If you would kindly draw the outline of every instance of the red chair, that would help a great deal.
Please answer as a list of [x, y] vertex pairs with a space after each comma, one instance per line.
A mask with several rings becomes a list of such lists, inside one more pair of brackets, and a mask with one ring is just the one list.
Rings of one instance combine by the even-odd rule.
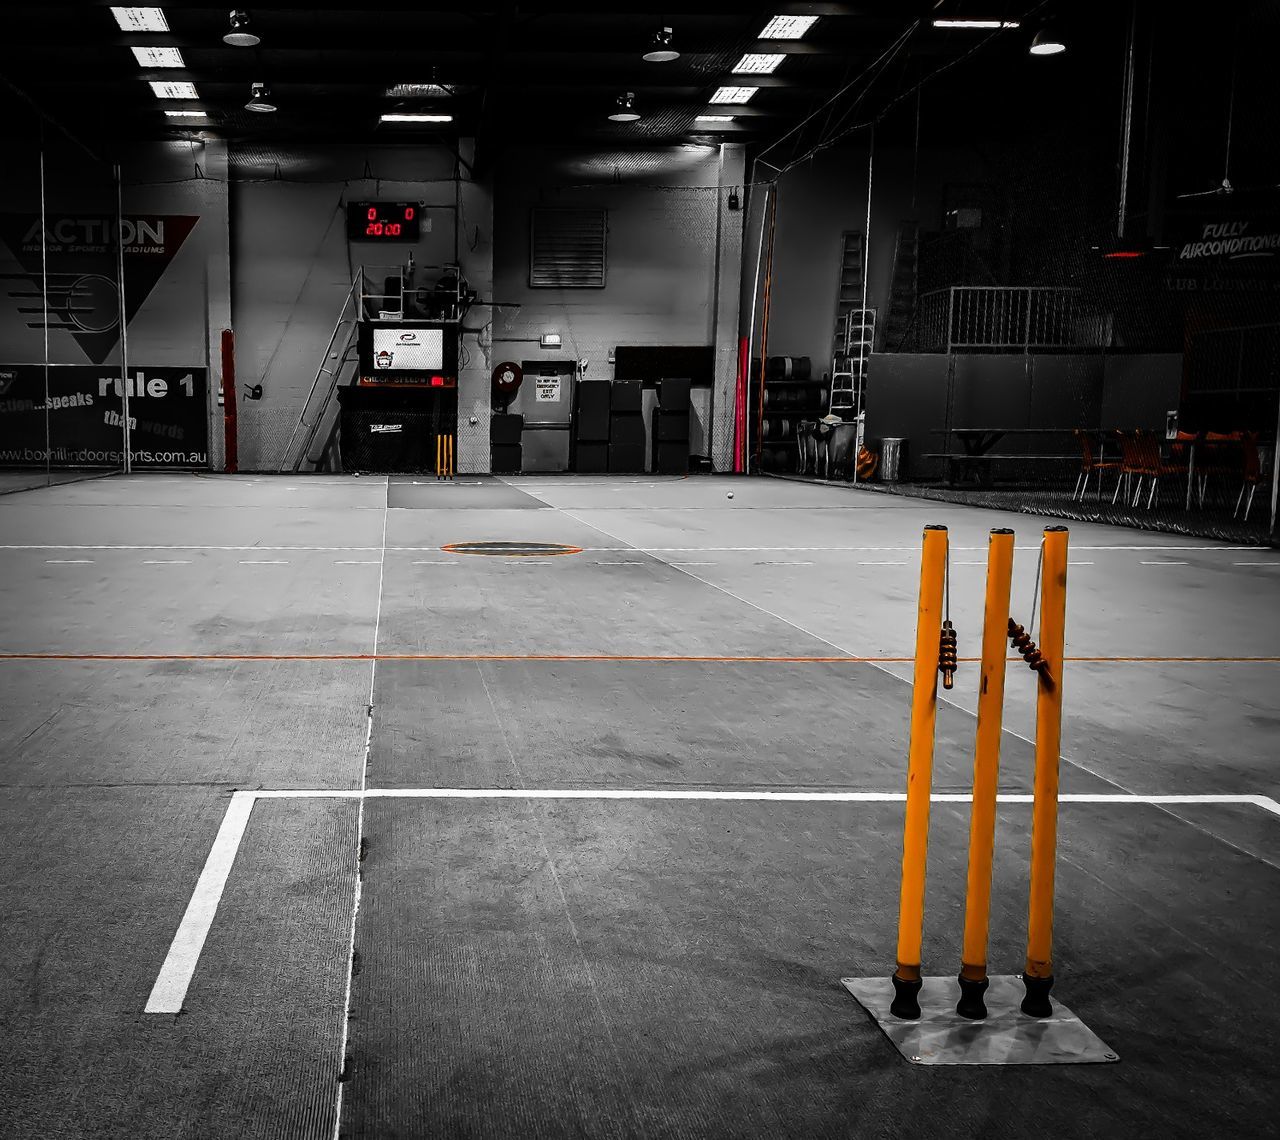
[[[1242, 433], [1240, 440], [1243, 479], [1233, 514], [1233, 518], [1239, 514], [1242, 501], [1246, 502], [1242, 519], [1247, 522], [1256, 490], [1261, 480], [1261, 466], [1257, 445], [1258, 433]], [[1245, 501], [1245, 488], [1249, 489], [1247, 501]]]
[[1134, 435], [1134, 442], [1139, 470], [1138, 487], [1135, 505], [1141, 500], [1142, 480], [1150, 478], [1150, 486], [1146, 506], [1149, 510], [1156, 501], [1160, 479], [1169, 476], [1187, 476], [1187, 463], [1167, 462], [1161, 457], [1159, 440], [1153, 433], [1138, 430]]
[[1101, 497], [1101, 475], [1104, 470], [1119, 470], [1120, 461], [1104, 461], [1095, 455], [1091, 433], [1085, 430], [1073, 429], [1073, 433], [1078, 440], [1081, 450], [1081, 467], [1071, 499], [1082, 501], [1087, 491], [1088, 480], [1091, 475], [1097, 474], [1097, 493]]

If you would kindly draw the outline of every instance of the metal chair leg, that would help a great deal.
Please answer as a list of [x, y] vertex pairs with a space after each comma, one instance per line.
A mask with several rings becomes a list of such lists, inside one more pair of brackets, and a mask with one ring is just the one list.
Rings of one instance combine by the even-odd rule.
[[1257, 483], [1250, 485], [1249, 493], [1247, 499], [1243, 519], [1247, 522], [1256, 490], [1257, 490]]
[[1087, 471], [1081, 471], [1078, 475], [1071, 497], [1072, 501], [1083, 497], [1081, 488], [1083, 484], [1087, 482]]
[[1151, 488], [1148, 496], [1147, 507], [1148, 511], [1152, 508], [1158, 488], [1158, 479], [1154, 476], [1151, 477]]
[[1239, 514], [1241, 503], [1244, 497], [1245, 488], [1245, 484], [1242, 482], [1241, 488], [1233, 511], [1233, 518], [1236, 518]]

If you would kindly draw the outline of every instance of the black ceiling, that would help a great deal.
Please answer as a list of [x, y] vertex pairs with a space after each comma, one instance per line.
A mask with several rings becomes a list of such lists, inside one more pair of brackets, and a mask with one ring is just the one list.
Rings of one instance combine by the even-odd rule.
[[[230, 6], [172, 0], [162, 5], [171, 29], [168, 33], [120, 32], [106, 4], [35, 3], [6, 7], [0, 49], [0, 73], [67, 129], [91, 141], [182, 137], [200, 128], [228, 138], [267, 141], [360, 141], [403, 138], [444, 131], [492, 140], [587, 140], [605, 145], [712, 138], [767, 139], [784, 132], [871, 64], [915, 22], [922, 22], [895, 62], [924, 72], [958, 58], [991, 33], [933, 29], [929, 17], [954, 10], [1010, 15], [1037, 9], [1032, 24], [1002, 35], [998, 49], [1021, 56], [1047, 3], [955, 0], [863, 0], [859, 3], [736, 4], [697, 0], [678, 9], [630, 0], [454, 4], [405, 0], [361, 8], [345, 0], [302, 0], [246, 5], [261, 45], [243, 49], [223, 44]], [[762, 88], [731, 124], [699, 124], [694, 120], [718, 85], [735, 83], [730, 70], [744, 51], [786, 53], [777, 73], [744, 81]], [[773, 14], [815, 14], [821, 18], [801, 41], [758, 41], [756, 37]], [[395, 110], [447, 111], [456, 117], [448, 128], [379, 125], [379, 113]], [[128, 48], [134, 46], [177, 46], [187, 66], [183, 70], [141, 68]], [[640, 59], [654, 30], [673, 26], [680, 59], [666, 64]], [[144, 80], [192, 80], [200, 101], [159, 103]], [[401, 83], [439, 83], [454, 93], [445, 99], [398, 98], [387, 91]], [[268, 82], [279, 112], [263, 116], [243, 110], [253, 81]], [[618, 95], [634, 91], [641, 122], [621, 125], [606, 119]], [[162, 107], [205, 109], [209, 122], [165, 119]]]
[[[106, 3], [6, 5], [0, 26], [0, 100], [0, 136], [31, 133], [31, 107], [105, 156], [138, 139], [186, 138], [201, 130], [245, 144], [279, 147], [295, 143], [401, 141], [473, 135], [491, 152], [506, 143], [577, 143], [595, 149], [623, 150], [660, 143], [740, 140], [778, 166], [793, 162], [888, 110], [876, 137], [941, 145], [1023, 137], [1049, 146], [1060, 131], [1092, 139], [1100, 165], [1113, 163], [1120, 139], [1121, 88], [1131, 5], [1117, 0], [860, 0], [856, 3], [733, 3], [693, 0], [677, 10], [641, 0], [477, 0], [473, 4], [409, 0], [359, 7], [351, 0], [288, 0], [246, 5], [261, 45], [244, 49], [224, 44], [230, 5], [167, 0], [168, 33], [121, 32]], [[1277, 73], [1269, 58], [1280, 24], [1276, 0], [1240, 0], [1214, 12], [1149, 0], [1137, 0], [1148, 81], [1135, 104], [1154, 135], [1162, 114], [1169, 178], [1181, 189], [1220, 183], [1229, 107], [1232, 115], [1232, 173], [1243, 185], [1280, 183], [1276, 162]], [[818, 15], [818, 23], [798, 42], [757, 40], [770, 15]], [[146, 70], [134, 59], [130, 46], [179, 47], [186, 68]], [[732, 66], [748, 50], [787, 55], [773, 75], [734, 78]], [[1018, 19], [1019, 28], [999, 32], [934, 28], [936, 16]], [[381, 112], [442, 111], [455, 117], [450, 125], [426, 127], [378, 124]], [[1026, 51], [1033, 34], [1048, 23], [1067, 35], [1069, 52], [1034, 58]], [[640, 59], [654, 31], [673, 26], [679, 60], [654, 64]], [[147, 79], [192, 81], [200, 100], [160, 103]], [[708, 107], [715, 88], [736, 83], [761, 88], [745, 107]], [[255, 80], [270, 84], [276, 114], [257, 114], [243, 109]], [[615, 124], [606, 118], [619, 94], [634, 91], [640, 122]], [[450, 93], [437, 99], [389, 94], [396, 84], [441, 84]], [[165, 106], [206, 110], [208, 121], [166, 119]], [[733, 123], [698, 124], [696, 114], [728, 110]]]

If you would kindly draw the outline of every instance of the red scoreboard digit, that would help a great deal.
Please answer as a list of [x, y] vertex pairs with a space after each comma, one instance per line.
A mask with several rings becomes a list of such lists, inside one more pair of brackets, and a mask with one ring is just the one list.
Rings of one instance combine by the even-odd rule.
[[360, 202], [347, 204], [347, 235], [349, 241], [392, 242], [418, 242], [420, 235], [420, 210], [416, 204], [401, 202]]

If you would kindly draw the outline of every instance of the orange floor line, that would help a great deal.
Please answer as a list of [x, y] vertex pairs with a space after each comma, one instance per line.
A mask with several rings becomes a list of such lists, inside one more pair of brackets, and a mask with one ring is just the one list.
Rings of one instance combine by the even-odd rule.
[[[519, 662], [523, 661], [627, 663], [780, 663], [797, 664], [836, 663], [909, 663], [915, 659], [905, 656], [728, 656], [567, 654], [270, 654], [165, 654], [0, 652], [0, 661], [252, 661], [275, 662], [309, 661], [326, 662], [410, 661], [465, 662]], [[1279, 656], [1069, 656], [1064, 660], [1076, 663], [1229, 663], [1280, 664]], [[978, 663], [978, 657], [958, 657], [960, 663]], [[1022, 657], [1010, 656], [1008, 662], [1021, 662]]]

